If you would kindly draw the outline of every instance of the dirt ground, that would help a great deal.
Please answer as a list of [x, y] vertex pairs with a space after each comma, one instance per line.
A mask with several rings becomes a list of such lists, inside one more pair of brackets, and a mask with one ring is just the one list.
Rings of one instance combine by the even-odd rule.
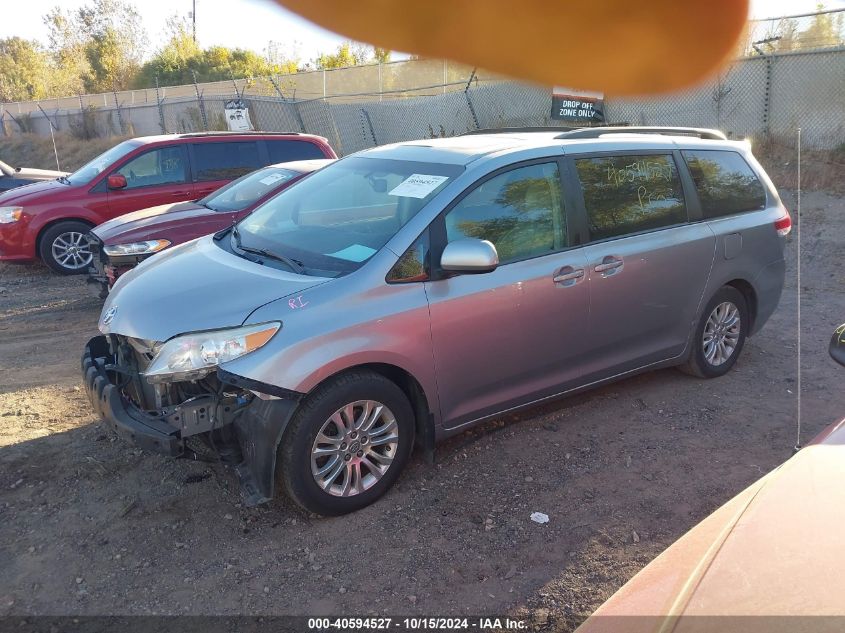
[[[253, 510], [240, 506], [235, 473], [219, 465], [169, 459], [141, 452], [116, 439], [92, 414], [78, 375], [78, 358], [87, 337], [94, 334], [100, 303], [87, 295], [83, 279], [54, 277], [40, 266], [0, 265], [0, 614], [483, 614], [530, 613], [540, 629], [548, 617], [554, 628], [569, 629], [685, 531], [740, 490], [790, 456], [796, 433], [797, 344], [795, 239], [792, 233], [787, 283], [780, 306], [763, 331], [749, 341], [733, 373], [707, 382], [669, 370], [656, 371], [492, 423], [440, 445], [433, 468], [416, 455], [394, 490], [376, 504], [351, 516], [329, 519], [309, 518], [284, 499]], [[841, 393], [845, 372], [828, 358], [826, 348], [833, 328], [845, 320], [842, 262], [845, 251], [845, 198], [807, 192], [803, 199], [802, 352], [804, 441], [845, 413]], [[550, 515], [543, 526], [528, 519], [534, 510]]]

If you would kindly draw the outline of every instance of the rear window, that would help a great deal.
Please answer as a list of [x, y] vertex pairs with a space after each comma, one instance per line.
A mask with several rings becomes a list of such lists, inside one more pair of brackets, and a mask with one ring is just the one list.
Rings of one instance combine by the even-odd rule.
[[266, 143], [271, 163], [278, 163], [291, 161], [327, 158], [322, 150], [315, 144], [307, 141], [289, 140], [267, 140]]
[[591, 240], [599, 240], [683, 223], [688, 219], [681, 185], [674, 159], [669, 155], [649, 155], [637, 156], [627, 155], [578, 159], [574, 161], [582, 185]]
[[241, 142], [210, 142], [194, 144], [194, 162], [195, 180], [200, 181], [231, 180], [239, 177], [263, 165], [259, 158], [258, 144], [254, 141], [245, 141]]
[[685, 150], [682, 154], [689, 168], [701, 202], [703, 217], [711, 218], [749, 211], [763, 209], [766, 205], [765, 189], [749, 165], [739, 153], [730, 151], [706, 150]]

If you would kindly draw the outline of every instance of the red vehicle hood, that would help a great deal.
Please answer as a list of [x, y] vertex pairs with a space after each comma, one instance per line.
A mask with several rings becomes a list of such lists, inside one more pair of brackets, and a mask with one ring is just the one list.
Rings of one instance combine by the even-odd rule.
[[75, 186], [62, 183], [56, 180], [45, 180], [17, 187], [0, 194], [0, 206], [8, 206], [12, 204], [23, 206], [28, 203], [31, 204], [38, 201], [42, 194], [48, 194], [57, 190], [71, 190]]
[[157, 206], [123, 215], [98, 226], [93, 231], [98, 238], [108, 245], [129, 243], [151, 239], [168, 239], [175, 245], [215, 231], [232, 223], [233, 212], [216, 212], [192, 202], [184, 202]]

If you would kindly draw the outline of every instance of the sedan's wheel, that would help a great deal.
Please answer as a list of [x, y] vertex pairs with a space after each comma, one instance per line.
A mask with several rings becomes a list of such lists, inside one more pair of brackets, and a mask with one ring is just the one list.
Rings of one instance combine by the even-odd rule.
[[398, 425], [392, 412], [382, 403], [370, 400], [365, 400], [347, 404], [336, 411], [324, 424], [314, 440], [311, 453], [311, 472], [318, 486], [329, 494], [340, 497], [357, 495], [369, 489], [379, 481], [392, 465], [398, 445]]
[[397, 385], [382, 375], [367, 371], [354, 371], [331, 379], [312, 392], [300, 405], [282, 439], [277, 460], [277, 475], [289, 496], [306, 510], [323, 515], [339, 515], [359, 509], [373, 502], [388, 490], [399, 475], [410, 454], [414, 429], [414, 415], [408, 399]]
[[40, 254], [43, 261], [53, 270], [61, 274], [81, 274], [87, 271], [93, 260], [91, 248], [87, 236], [90, 226], [82, 222], [76, 221], [58, 222], [46, 230], [40, 239]]
[[710, 378], [724, 375], [733, 367], [743, 347], [749, 323], [747, 305], [744, 295], [732, 286], [725, 286], [716, 293], [705, 308], [694, 335], [694, 345], [687, 363], [680, 368], [687, 373], [701, 377]]

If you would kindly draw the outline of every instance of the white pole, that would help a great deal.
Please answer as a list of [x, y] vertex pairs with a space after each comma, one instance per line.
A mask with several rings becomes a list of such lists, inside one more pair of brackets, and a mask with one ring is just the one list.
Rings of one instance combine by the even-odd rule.
[[796, 223], [797, 257], [796, 267], [797, 275], [797, 318], [798, 326], [797, 349], [797, 413], [797, 428], [796, 449], [800, 448], [801, 430], [801, 404], [802, 382], [801, 345], [801, 227], [802, 223], [801, 212], [801, 127], [797, 131], [797, 200]]
[[56, 163], [57, 169], [59, 171], [61, 171], [54, 135], [53, 130], [53, 125], [52, 121], [48, 117], [48, 121], [50, 129], [51, 134], [51, 138], [53, 146]]

